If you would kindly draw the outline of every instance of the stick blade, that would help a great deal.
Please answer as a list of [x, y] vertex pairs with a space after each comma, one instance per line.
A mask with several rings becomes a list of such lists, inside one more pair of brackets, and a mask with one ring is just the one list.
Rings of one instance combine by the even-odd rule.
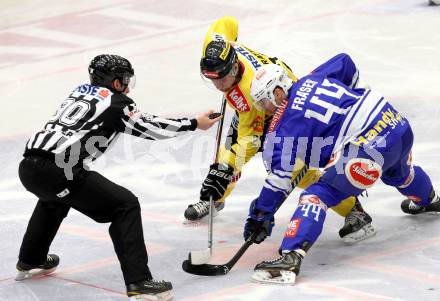
[[229, 272], [229, 268], [227, 266], [223, 265], [197, 264], [199, 265], [192, 264], [190, 258], [189, 260], [185, 260], [182, 264], [182, 268], [185, 272], [196, 275], [205, 276], [216, 276], [225, 275]]
[[194, 265], [200, 265], [208, 263], [211, 258], [212, 251], [211, 248], [208, 248], [208, 249], [200, 251], [191, 251], [189, 254], [189, 262]]

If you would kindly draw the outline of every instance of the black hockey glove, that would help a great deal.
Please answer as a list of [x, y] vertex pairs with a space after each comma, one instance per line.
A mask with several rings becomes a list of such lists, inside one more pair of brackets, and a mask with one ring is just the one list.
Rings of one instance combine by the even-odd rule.
[[270, 236], [275, 223], [273, 214], [269, 213], [261, 213], [255, 206], [257, 198], [250, 204], [249, 214], [244, 227], [244, 239], [247, 240], [253, 233], [257, 231], [259, 232], [254, 241], [255, 243], [259, 244], [264, 241], [266, 237]]
[[233, 170], [232, 168], [226, 165], [220, 165], [219, 163], [215, 163], [210, 166], [209, 172], [203, 183], [200, 193], [200, 200], [209, 201], [210, 196], [213, 196], [214, 201], [218, 200], [222, 198], [225, 192], [227, 187], [231, 181]]

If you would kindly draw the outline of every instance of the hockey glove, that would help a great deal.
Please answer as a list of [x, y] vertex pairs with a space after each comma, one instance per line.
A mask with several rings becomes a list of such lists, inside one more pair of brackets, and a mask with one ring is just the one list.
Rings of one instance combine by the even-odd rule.
[[254, 242], [258, 244], [265, 240], [266, 237], [270, 236], [272, 232], [272, 228], [273, 228], [275, 224], [274, 217], [272, 213], [265, 213], [260, 211], [256, 208], [256, 204], [257, 198], [251, 202], [249, 214], [244, 227], [244, 239], [247, 240], [255, 231], [259, 232], [254, 241]]
[[220, 199], [223, 197], [227, 187], [231, 181], [233, 170], [232, 168], [226, 165], [220, 165], [219, 163], [215, 163], [210, 166], [209, 172], [203, 183], [200, 193], [200, 200], [209, 201], [211, 195], [215, 201]]

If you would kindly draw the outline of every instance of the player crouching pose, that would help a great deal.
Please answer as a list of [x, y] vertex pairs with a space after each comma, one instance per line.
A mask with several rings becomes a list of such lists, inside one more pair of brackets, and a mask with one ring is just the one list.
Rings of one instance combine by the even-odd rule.
[[321, 73], [311, 74], [294, 83], [278, 65], [264, 65], [253, 79], [251, 93], [256, 105], [268, 111], [276, 112], [265, 141], [263, 157], [269, 173], [259, 196], [251, 203], [244, 233], [246, 239], [256, 229], [260, 229], [260, 241], [270, 234], [274, 223], [273, 215], [276, 209], [283, 201], [290, 188], [290, 176], [295, 169], [295, 162], [303, 161], [312, 167], [326, 168], [321, 178], [303, 191], [279, 249], [281, 257], [275, 260], [262, 262], [256, 265], [252, 279], [258, 282], [265, 282], [293, 284], [300, 271], [300, 265], [307, 252], [318, 238], [322, 231], [327, 209], [337, 205], [344, 199], [352, 195], [358, 195], [375, 184], [380, 179], [386, 184], [394, 187], [407, 198], [400, 204], [404, 213], [417, 214], [429, 211], [440, 212], [440, 200], [433, 188], [429, 177], [421, 167], [411, 164], [411, 150], [413, 143], [413, 133], [408, 121], [378, 93], [367, 89], [351, 89], [340, 81]]
[[[257, 110], [250, 92], [252, 79], [261, 66], [275, 64], [281, 66], [292, 81], [297, 80], [291, 69], [279, 58], [268, 56], [249, 48], [238, 42], [238, 22], [235, 18], [226, 16], [218, 19], [210, 26], [205, 37], [200, 65], [200, 71], [204, 78], [212, 83], [222, 93], [228, 104], [235, 112], [225, 143], [221, 146], [217, 162], [212, 164], [200, 191], [200, 201], [190, 204], [183, 215], [189, 220], [199, 220], [208, 214], [210, 195], [214, 199], [216, 212], [224, 208], [226, 199], [232, 192], [241, 176], [243, 166], [255, 155], [260, 151], [273, 114], [266, 111]], [[376, 231], [372, 224], [372, 219], [368, 213], [364, 211], [360, 202], [356, 197], [350, 196], [332, 209], [346, 219], [344, 225], [339, 231], [339, 235], [345, 241], [350, 243], [366, 239], [375, 235]], [[330, 64], [326, 65], [325, 72], [331, 72], [339, 75], [339, 70], [353, 69], [354, 74], [349, 78], [344, 78], [344, 83], [355, 86], [358, 82], [358, 71], [353, 61], [347, 56], [340, 56]], [[320, 171], [316, 169], [311, 169], [301, 178], [301, 172], [299, 168], [291, 178], [300, 180], [297, 186], [301, 188], [306, 188], [320, 177]], [[315, 71], [324, 72], [319, 67]]]

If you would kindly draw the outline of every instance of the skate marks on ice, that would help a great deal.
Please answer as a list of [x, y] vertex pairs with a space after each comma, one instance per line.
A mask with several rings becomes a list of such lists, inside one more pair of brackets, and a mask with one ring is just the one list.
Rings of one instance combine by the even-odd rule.
[[[349, 260], [348, 264], [377, 272], [391, 275], [400, 278], [404, 278], [409, 280], [412, 282], [420, 282], [423, 284], [430, 284], [436, 286], [440, 297], [440, 274], [436, 274], [428, 271], [421, 271], [420, 268], [428, 268], [433, 265], [438, 266], [440, 265], [440, 256], [432, 248], [440, 246], [440, 236], [439, 236], [425, 240], [418, 240], [414, 242], [406, 242], [403, 244], [398, 246], [361, 256]], [[394, 258], [399, 256], [405, 258], [413, 258], [412, 263], [410, 259], [407, 265], [403, 265], [395, 263], [389, 264], [381, 262], [385, 259]], [[426, 262], [424, 263], [419, 263], [420, 259]]]

